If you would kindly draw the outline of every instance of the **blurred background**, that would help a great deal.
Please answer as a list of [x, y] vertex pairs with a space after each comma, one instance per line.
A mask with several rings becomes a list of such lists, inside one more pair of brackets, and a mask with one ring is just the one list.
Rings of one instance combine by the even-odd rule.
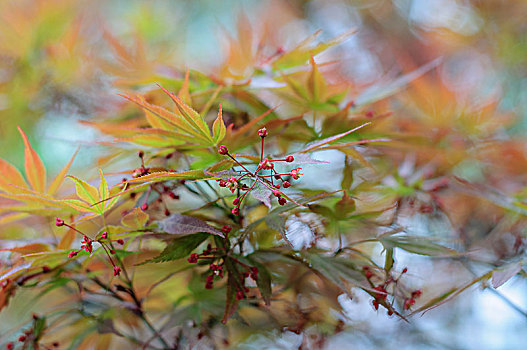
[[[441, 128], [447, 135], [454, 126], [467, 139], [500, 127], [500, 139], [520, 143], [513, 150], [489, 153], [489, 157], [511, 166], [510, 173], [522, 179], [526, 159], [527, 101], [527, 1], [435, 0], [331, 0], [307, 1], [253, 0], [133, 1], [0, 0], [0, 156], [21, 168], [23, 164], [23, 144], [15, 129], [18, 124], [26, 131], [50, 172], [55, 175], [81, 145], [72, 173], [92, 173], [93, 164], [104, 151], [101, 140], [111, 140], [80, 122], [119, 113], [124, 103], [116, 93], [133, 90], [139, 91], [148, 84], [181, 77], [186, 67], [222, 77], [222, 65], [229, 57], [228, 38], [236, 35], [239, 13], [245, 13], [253, 28], [277, 48], [291, 48], [319, 29], [318, 41], [328, 40], [352, 29], [357, 31], [350, 38], [317, 58], [317, 63], [338, 61], [338, 80], [346, 81], [351, 88], [349, 94], [359, 96], [366, 102], [370, 96], [362, 92], [383, 85], [385, 90], [373, 90], [390, 97], [378, 108], [390, 110], [395, 117], [416, 118], [427, 121], [420, 127]], [[409, 323], [374, 312], [366, 294], [343, 300], [352, 328], [332, 337], [327, 349], [341, 349], [345, 346], [361, 349], [429, 349], [524, 349], [527, 341], [527, 279], [517, 276], [495, 291], [471, 288], [459, 297], [420, 316], [413, 317]], [[457, 264], [400, 254], [398, 264], [414, 266], [415, 285], [432, 291], [471, 276]], [[255, 334], [239, 347], [245, 349], [289, 349], [299, 345], [299, 336], [287, 331], [283, 334]], [[469, 179], [478, 179], [481, 171], [479, 163], [473, 161], [458, 164], [454, 172]], [[408, 82], [396, 78], [431, 62], [432, 69], [407, 90]], [[459, 116], [475, 106], [483, 106], [491, 112], [479, 114], [475, 123], [465, 125]], [[433, 224], [424, 219], [407, 223], [411, 230], [425, 234]], [[9, 306], [8, 313], [16, 313], [20, 301]], [[0, 315], [0, 331], [8, 319]]]

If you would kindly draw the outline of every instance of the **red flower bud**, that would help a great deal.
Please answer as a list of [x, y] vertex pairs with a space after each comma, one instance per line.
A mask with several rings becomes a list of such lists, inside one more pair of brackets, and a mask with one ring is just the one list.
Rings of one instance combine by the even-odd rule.
[[6, 347], [7, 350], [11, 350], [14, 349], [14, 344], [10, 342], [10, 343], [7, 344]]
[[219, 148], [218, 153], [222, 155], [226, 155], [228, 152], [228, 150], [226, 146], [222, 145]]
[[190, 263], [197, 263], [198, 259], [198, 254], [194, 253], [193, 252], [187, 260]]
[[63, 220], [62, 219], [57, 217], [56, 220], [56, 226], [58, 226], [59, 227], [64, 225], [65, 224]]
[[265, 127], [258, 130], [258, 135], [262, 138], [266, 137], [268, 134], [267, 130]]
[[273, 187], [277, 189], [280, 189], [281, 186], [278, 184], [274, 184]]
[[107, 239], [108, 235], [107, 232], [103, 232], [101, 235], [101, 239]]
[[238, 205], [240, 201], [240, 198], [238, 197], [236, 198], [232, 201], [233, 206], [234, 205]]
[[169, 216], [170, 215], [170, 211], [167, 209], [165, 209], [164, 214], [165, 216]]
[[121, 272], [121, 268], [119, 266], [115, 266], [113, 267], [114, 275], [115, 276], [119, 276]]
[[71, 251], [68, 255], [69, 258], [75, 257], [78, 253], [77, 251]]
[[138, 151], [138, 154], [139, 158], [143, 158], [144, 156], [144, 152], [142, 151]]
[[280, 198], [281, 196], [281, 192], [277, 190], [273, 190], [272, 193], [275, 197]]
[[122, 239], [118, 239], [117, 242], [118, 244], [123, 245], [124, 245], [124, 240]]
[[231, 233], [229, 232], [233, 229], [230, 226], [226, 225], [225, 224], [222, 228], [222, 231], [226, 234]]
[[412, 292], [412, 298], [417, 298], [421, 296], [422, 292], [421, 290], [416, 290]]
[[278, 203], [283, 206], [284, 205], [286, 204], [287, 200], [284, 198], [282, 197], [278, 199]]
[[147, 203], [143, 203], [145, 204], [142, 204], [141, 209], [144, 211], [146, 211], [148, 208], [149, 207]]
[[239, 208], [237, 207], [236, 207], [232, 209], [232, 213], [233, 215], [238, 216], [240, 212]]
[[179, 199], [179, 196], [177, 195], [173, 192], [169, 192], [168, 194], [170, 198], [175, 199]]
[[115, 254], [115, 250], [114, 249], [110, 249], [109, 253], [110, 251], [110, 254], [113, 254], [111, 255]]
[[222, 187], [226, 187], [226, 182], [224, 180], [220, 180], [219, 182], [219, 186]]
[[288, 181], [284, 181], [282, 184], [283, 187], [285, 188], [289, 188], [291, 185]]
[[415, 304], [415, 299], [411, 298], [410, 299], [406, 299], [404, 303], [404, 309], [408, 310], [409, 309]]
[[286, 157], [285, 160], [287, 162], [292, 162], [294, 161], [294, 157], [290, 155]]
[[18, 341], [20, 342], [24, 342], [26, 338], [26, 336], [22, 335], [20, 337], [19, 335]]

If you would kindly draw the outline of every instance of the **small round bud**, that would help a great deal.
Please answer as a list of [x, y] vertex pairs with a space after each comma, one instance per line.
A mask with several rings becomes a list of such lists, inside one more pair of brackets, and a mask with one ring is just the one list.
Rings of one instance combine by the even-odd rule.
[[111, 255], [115, 254], [115, 250], [114, 249], [110, 249], [109, 253], [110, 251], [110, 254], [113, 254]]
[[107, 239], [108, 237], [108, 236], [107, 232], [103, 232], [101, 235], [101, 239]]
[[282, 206], [286, 204], [287, 200], [284, 198], [282, 197], [278, 199], [278, 203]]
[[240, 198], [239, 197], [235, 198], [232, 202], [232, 204], [236, 206], [237, 205], [239, 204], [240, 200]]
[[170, 211], [167, 209], [164, 210], [164, 215], [166, 216], [170, 216]]
[[56, 220], [56, 226], [61, 227], [59, 226], [64, 226], [65, 223], [63, 219], [62, 221], [62, 219], [57, 217]]
[[139, 158], [143, 158], [144, 157], [144, 153], [141, 149], [141, 151], [138, 151], [138, 156]]
[[278, 184], [274, 184], [273, 187], [277, 189], [280, 189], [281, 186]]
[[232, 209], [232, 214], [236, 216], [238, 216], [240, 213], [240, 209], [237, 207], [236, 207]]
[[281, 197], [281, 192], [277, 190], [273, 190], [272, 193], [274, 196], [278, 198]]
[[292, 162], [294, 161], [294, 157], [290, 155], [285, 158], [286, 162]]
[[262, 138], [266, 137], [268, 134], [267, 130], [265, 127], [258, 130], [258, 135]]
[[6, 348], [8, 350], [12, 350], [14, 349], [14, 345], [11, 341], [10, 343], [7, 343]]
[[68, 257], [70, 258], [74, 257], [79, 253], [76, 251], [71, 251], [70, 253], [69, 251]]
[[226, 155], [228, 152], [228, 150], [226, 146], [222, 145], [219, 148], [218, 153], [222, 155]]
[[141, 209], [144, 211], [148, 210], [148, 206], [149, 207], [147, 203], [143, 203], [145, 204], [142, 204]]
[[198, 259], [198, 254], [194, 253], [193, 252], [187, 260], [190, 263], [197, 263]]
[[124, 240], [122, 239], [118, 239], [117, 242], [119, 245], [124, 245]]
[[20, 342], [24, 342], [26, 340], [26, 336], [22, 335], [20, 337], [19, 335], [18, 341]]
[[114, 266], [113, 268], [114, 276], [119, 276], [121, 272], [121, 268], [118, 266]]
[[282, 184], [283, 187], [285, 188], [289, 188], [291, 186], [290, 182], [286, 181], [285, 180]]
[[230, 233], [232, 229], [230, 226], [226, 225], [224, 225], [221, 230], [226, 234]]

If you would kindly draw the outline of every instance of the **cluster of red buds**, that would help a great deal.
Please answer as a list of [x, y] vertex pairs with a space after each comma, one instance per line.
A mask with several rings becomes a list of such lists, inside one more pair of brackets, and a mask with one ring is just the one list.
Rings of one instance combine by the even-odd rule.
[[[258, 183], [269, 189], [280, 205], [285, 205], [287, 202], [287, 197], [280, 189], [291, 187], [291, 183], [287, 180], [289, 177], [296, 180], [302, 175], [300, 172], [301, 168], [297, 168], [285, 173], [280, 173], [276, 171], [274, 163], [279, 162], [283, 162], [290, 163], [294, 161], [294, 157], [290, 155], [282, 159], [268, 159], [263, 156], [265, 136], [269, 135], [265, 127], [257, 131], [261, 139], [261, 143], [260, 162], [254, 171], [251, 171], [236, 159], [234, 155], [230, 154], [226, 146], [222, 145], [218, 149], [219, 154], [227, 156], [233, 160], [242, 170], [233, 170], [238, 173], [237, 177], [231, 177], [226, 180], [221, 179], [217, 180], [219, 182], [219, 186], [227, 188], [233, 193], [238, 190], [244, 192], [234, 199], [232, 203], [235, 207], [232, 210], [232, 214], [239, 215], [240, 211], [240, 206], [246, 195], [254, 189]], [[249, 185], [241, 182], [243, 180], [250, 180], [253, 182]], [[262, 172], [266, 170], [270, 172], [266, 174]]]
[[[152, 191], [156, 192], [160, 196], [156, 199], [163, 207], [165, 216], [169, 216], [170, 212], [167, 207], [163, 199], [164, 197], [168, 197], [174, 200], [178, 200], [179, 196], [174, 192], [175, 184], [169, 186], [159, 183], [149, 186], [148, 190], [140, 207], [144, 211], [149, 210], [149, 198]], [[150, 174], [152, 169], [145, 167], [144, 160], [144, 152], [139, 150], [138, 155], [141, 160], [141, 166], [138, 168], [133, 170], [132, 174], [132, 178], [136, 178], [144, 176]], [[121, 184], [123, 189], [128, 179], [123, 177]], [[134, 192], [129, 195], [133, 199], [138, 195]], [[168, 171], [174, 172], [175, 170], [171, 169]]]
[[219, 256], [223, 255], [219, 248], [212, 248], [211, 244], [208, 244], [207, 248], [199, 254], [193, 252], [187, 260], [190, 263], [197, 263], [201, 259], [210, 260], [211, 262], [209, 265], [209, 271], [212, 273], [206, 277], [205, 289], [212, 289], [213, 285], [214, 277], [217, 276], [221, 279], [223, 276], [223, 264], [214, 264], [214, 262]]
[[[223, 278], [224, 274], [224, 268], [225, 260], [229, 259], [239, 266], [240, 266], [239, 270], [242, 270], [240, 284], [236, 284], [237, 291], [236, 292], [236, 299], [239, 300], [246, 298], [246, 293], [250, 291], [245, 285], [246, 279], [249, 277], [255, 281], [258, 279], [258, 267], [250, 266], [231, 256], [227, 257], [225, 250], [222, 248], [213, 248], [209, 243], [204, 251], [200, 253], [192, 253], [187, 260], [190, 264], [195, 264], [202, 260], [209, 264], [209, 270], [210, 274], [206, 277], [205, 288], [208, 289], [212, 289], [215, 277]], [[224, 225], [222, 229], [226, 237], [232, 229], [230, 226]], [[219, 263], [214, 263], [218, 261], [222, 261]]]
[[121, 272], [121, 267], [115, 264], [114, 260], [112, 259], [111, 255], [115, 254], [115, 250], [113, 249], [112, 242], [114, 242], [120, 245], [124, 245], [124, 239], [110, 240], [107, 232], [102, 232], [99, 238], [95, 239], [92, 239], [82, 232], [74, 227], [66, 223], [62, 219], [57, 217], [56, 220], [56, 226], [60, 227], [65, 226], [82, 235], [83, 239], [81, 242], [81, 248], [78, 250], [74, 250], [69, 252], [68, 257], [71, 258], [75, 257], [82, 249], [91, 254], [93, 250], [93, 243], [96, 242], [100, 244], [107, 255], [111, 264], [112, 264], [114, 276], [119, 276]]
[[[386, 305], [387, 299], [389, 294], [388, 289], [391, 284], [397, 285], [398, 282], [402, 275], [408, 272], [407, 268], [404, 268], [398, 278], [391, 277], [387, 279], [381, 284], [375, 286], [372, 280], [374, 274], [369, 266], [363, 266], [363, 272], [365, 276], [372, 286], [376, 293], [372, 293], [374, 298], [372, 302], [373, 307], [377, 310], [379, 309], [379, 305]], [[421, 290], [416, 290], [411, 293], [411, 296], [404, 299], [403, 309], [408, 310], [416, 303], [416, 299], [422, 294]], [[394, 315], [392, 309], [388, 309], [388, 316]]]
[[[30, 348], [34, 348], [36, 344], [34, 344], [38, 337], [35, 333], [36, 324], [40, 317], [34, 313], [32, 317], [33, 319], [33, 327], [29, 329], [24, 330], [22, 334], [17, 338], [18, 342], [22, 343], [22, 349]], [[49, 345], [43, 347], [47, 349], [54, 348], [58, 348], [60, 343], [55, 341]], [[15, 343], [10, 342], [6, 344], [6, 350], [11, 350], [15, 349]], [[38, 344], [41, 345], [43, 344]]]

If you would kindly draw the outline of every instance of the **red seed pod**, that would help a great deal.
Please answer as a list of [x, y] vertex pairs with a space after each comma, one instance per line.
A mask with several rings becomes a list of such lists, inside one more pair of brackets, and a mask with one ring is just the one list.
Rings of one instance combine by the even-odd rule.
[[111, 255], [115, 254], [115, 250], [114, 249], [110, 249], [109, 253], [110, 251], [110, 254], [113, 254]]
[[226, 155], [228, 152], [228, 150], [226, 146], [222, 145], [219, 148], [218, 153], [222, 155]]
[[278, 203], [282, 206], [286, 204], [287, 200], [284, 198], [282, 197], [278, 199]]
[[294, 161], [294, 157], [290, 155], [286, 157], [285, 160], [287, 162], [292, 162]]
[[57, 217], [56, 220], [56, 226], [58, 226], [59, 227], [64, 225], [65, 224], [63, 220], [62, 219]]
[[118, 239], [117, 242], [118, 244], [123, 245], [124, 245], [124, 240], [122, 239]]
[[232, 201], [233, 206], [234, 205], [238, 205], [240, 201], [240, 198], [238, 197], [236, 198]]
[[289, 188], [291, 186], [290, 182], [286, 181], [285, 180], [282, 184], [283, 187], [285, 188]]
[[240, 213], [240, 209], [237, 207], [236, 207], [232, 209], [232, 214], [236, 216], [238, 216]]

